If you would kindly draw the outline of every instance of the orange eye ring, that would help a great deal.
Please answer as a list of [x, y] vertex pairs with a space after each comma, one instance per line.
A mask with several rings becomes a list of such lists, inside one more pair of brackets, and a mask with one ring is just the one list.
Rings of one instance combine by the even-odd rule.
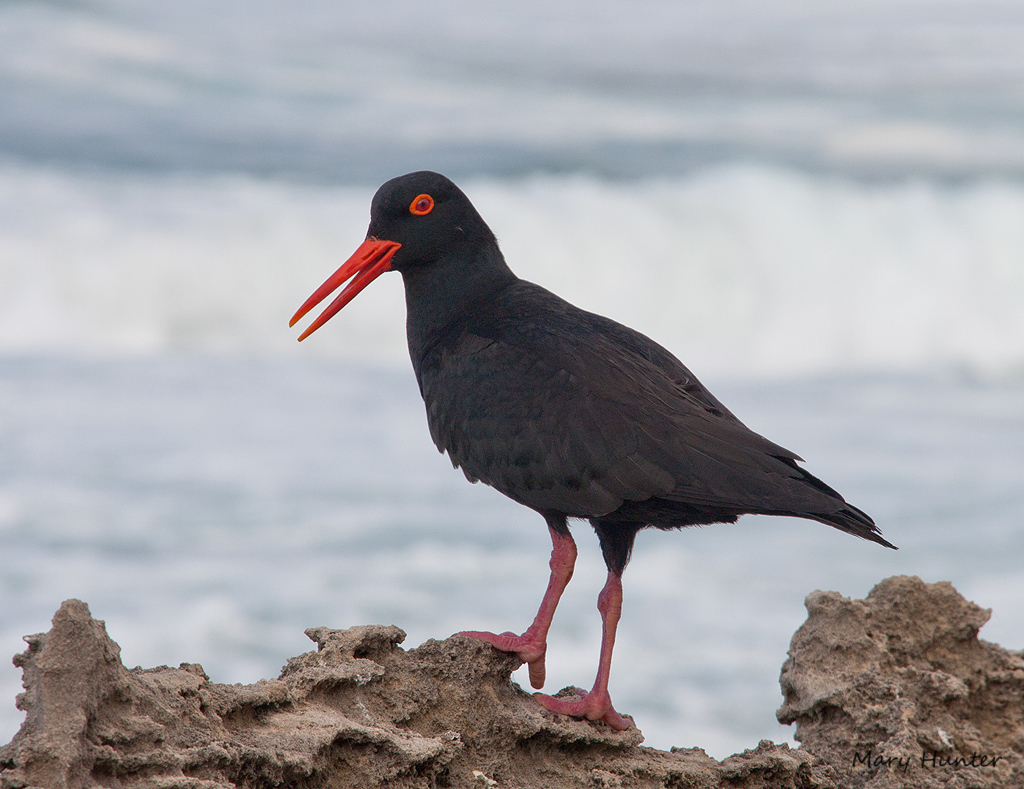
[[421, 194], [414, 198], [409, 207], [409, 211], [414, 215], [421, 216], [428, 214], [434, 209], [434, 200], [429, 194]]

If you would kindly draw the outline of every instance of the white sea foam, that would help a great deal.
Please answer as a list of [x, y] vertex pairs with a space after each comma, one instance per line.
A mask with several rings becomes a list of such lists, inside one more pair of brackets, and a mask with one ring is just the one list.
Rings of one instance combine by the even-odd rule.
[[[950, 366], [997, 374], [1022, 368], [1024, 355], [1024, 184], [1012, 182], [868, 184], [753, 165], [718, 168], [671, 180], [611, 182], [579, 176], [470, 181], [462, 185], [496, 232], [514, 270], [587, 308], [610, 316], [654, 336], [700, 373], [756, 375], [859, 369], [911, 369]], [[99, 354], [185, 350], [297, 353], [287, 319], [302, 300], [354, 250], [365, 234], [371, 188], [299, 186], [253, 179], [100, 177], [9, 167], [0, 170], [0, 348], [7, 352], [74, 351]], [[376, 282], [300, 352], [401, 361], [405, 358], [401, 282], [392, 274]]]

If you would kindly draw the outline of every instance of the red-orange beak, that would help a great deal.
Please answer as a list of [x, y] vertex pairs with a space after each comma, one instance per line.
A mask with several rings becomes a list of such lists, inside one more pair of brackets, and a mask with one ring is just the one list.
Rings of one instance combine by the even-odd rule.
[[292, 317], [288, 326], [292, 326], [349, 278], [355, 276], [344, 289], [314, 322], [297, 339], [301, 342], [325, 323], [345, 306], [362, 290], [381, 274], [391, 268], [390, 261], [401, 246], [398, 242], [368, 238], [344, 264], [309, 297]]

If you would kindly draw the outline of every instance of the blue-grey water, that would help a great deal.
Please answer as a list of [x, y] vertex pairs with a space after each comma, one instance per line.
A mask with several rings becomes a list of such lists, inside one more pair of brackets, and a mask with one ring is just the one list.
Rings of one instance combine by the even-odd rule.
[[[548, 542], [541, 518], [481, 486], [470, 486], [432, 447], [405, 350], [401, 280], [385, 276], [301, 347], [286, 326], [290, 313], [363, 240], [371, 194], [383, 178], [428, 166], [455, 176], [494, 228], [513, 269], [582, 305], [642, 329], [681, 357], [748, 425], [807, 458], [809, 467], [875, 517], [898, 554], [809, 522], [747, 517], [736, 525], [641, 536], [631, 568], [611, 687], [619, 708], [636, 716], [651, 745], [702, 745], [717, 757], [789, 732], [774, 722], [778, 673], [807, 592], [824, 587], [859, 596], [894, 572], [947, 581], [995, 613], [982, 635], [1011, 647], [1024, 646], [1024, 198], [1024, 11], [1014, 2], [698, 2], [354, 3], [30, 2], [0, 3], [0, 655], [17, 653], [68, 595], [87, 600], [135, 666], [198, 660], [218, 682], [274, 676], [285, 658], [307, 648], [304, 627], [382, 622], [403, 626], [412, 645], [462, 629], [525, 628], [545, 585]], [[600, 635], [594, 600], [605, 573], [586, 524], [577, 527], [582, 561], [551, 632], [550, 687], [591, 682]], [[18, 728], [18, 671], [0, 667], [0, 743]]]

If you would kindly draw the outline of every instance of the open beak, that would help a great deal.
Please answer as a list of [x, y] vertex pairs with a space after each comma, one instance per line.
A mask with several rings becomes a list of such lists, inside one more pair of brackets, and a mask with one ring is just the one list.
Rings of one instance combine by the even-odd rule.
[[325, 323], [345, 306], [362, 290], [381, 274], [391, 268], [390, 261], [401, 246], [398, 242], [368, 238], [360, 246], [352, 256], [307, 299], [290, 320], [289, 326], [293, 326], [304, 316], [347, 280], [355, 275], [345, 288], [312, 324], [297, 338], [301, 342]]

